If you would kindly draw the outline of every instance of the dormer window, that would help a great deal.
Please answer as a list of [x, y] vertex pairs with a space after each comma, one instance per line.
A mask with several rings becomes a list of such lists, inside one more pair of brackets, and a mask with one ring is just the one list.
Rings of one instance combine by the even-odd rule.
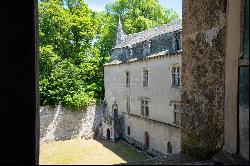
[[144, 56], [148, 56], [150, 53], [150, 48], [151, 46], [150, 41], [147, 41], [143, 46], [143, 54]]
[[127, 60], [131, 58], [132, 56], [133, 50], [132, 52], [132, 47], [131, 46], [127, 46], [126, 58]]
[[178, 34], [174, 34], [172, 37], [172, 46], [173, 52], [175, 52], [179, 50], [180, 50], [180, 43]]

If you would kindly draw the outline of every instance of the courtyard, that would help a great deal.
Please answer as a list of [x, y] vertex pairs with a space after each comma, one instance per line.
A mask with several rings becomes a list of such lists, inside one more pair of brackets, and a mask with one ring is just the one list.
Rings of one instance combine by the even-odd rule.
[[47, 143], [40, 144], [40, 160], [39, 164], [42, 165], [101, 165], [110, 165], [114, 164], [125, 163], [143, 160], [151, 158], [138, 152], [131, 147], [125, 144], [120, 141], [113, 143], [109, 141], [97, 140], [89, 139], [91, 140], [77, 139], [70, 139], [72, 140], [58, 141], [51, 142]]

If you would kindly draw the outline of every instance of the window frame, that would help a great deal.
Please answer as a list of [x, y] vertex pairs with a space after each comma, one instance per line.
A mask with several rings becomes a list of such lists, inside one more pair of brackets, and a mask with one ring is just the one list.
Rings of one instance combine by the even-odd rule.
[[181, 85], [181, 66], [177, 65], [178, 66], [172, 66], [171, 69], [171, 81], [172, 81], [171, 83], [172, 87], [180, 87]]
[[174, 119], [173, 123], [179, 126], [181, 125], [181, 113], [179, 112], [175, 112], [174, 110]]
[[149, 83], [149, 70], [145, 68], [143, 70], [143, 87], [148, 87]]
[[149, 117], [149, 99], [147, 98], [141, 98], [141, 115], [144, 117]]

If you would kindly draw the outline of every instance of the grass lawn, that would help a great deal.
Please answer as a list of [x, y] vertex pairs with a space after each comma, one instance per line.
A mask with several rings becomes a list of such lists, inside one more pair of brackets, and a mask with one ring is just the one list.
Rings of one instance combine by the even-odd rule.
[[135, 150], [119, 141], [119, 142], [114, 143], [107, 141], [76, 139], [61, 141], [46, 143], [40, 145], [40, 163], [38, 164], [45, 165], [66, 165], [68, 164], [73, 165], [77, 164], [82, 165], [107, 165], [123, 163], [148, 159], [148, 157], [135, 151]]

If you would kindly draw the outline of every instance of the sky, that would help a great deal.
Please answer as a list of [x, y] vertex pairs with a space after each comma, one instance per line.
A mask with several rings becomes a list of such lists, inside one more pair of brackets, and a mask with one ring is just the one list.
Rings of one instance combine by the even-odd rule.
[[[159, 0], [162, 5], [167, 8], [171, 8], [177, 12], [179, 15], [181, 19], [182, 17], [182, 0]], [[115, 0], [85, 0], [91, 9], [95, 11], [100, 11], [105, 10], [105, 5], [110, 2], [112, 2]]]

